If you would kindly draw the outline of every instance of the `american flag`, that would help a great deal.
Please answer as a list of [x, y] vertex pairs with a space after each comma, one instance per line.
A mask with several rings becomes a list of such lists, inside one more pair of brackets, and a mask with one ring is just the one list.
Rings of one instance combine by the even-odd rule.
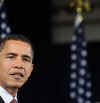
[[71, 67], [70, 71], [71, 69], [70, 76], [70, 97], [72, 101], [73, 99], [73, 102], [71, 103], [92, 103], [92, 93], [91, 88], [92, 90], [91, 76], [88, 70], [86, 69], [88, 68], [87, 61], [87, 53], [86, 46], [87, 48], [87, 43], [85, 39], [85, 34], [84, 30], [83, 19], [82, 15], [77, 14], [75, 22], [75, 33], [72, 37], [71, 53]]
[[4, 37], [10, 33], [11, 33], [11, 29], [8, 25], [8, 19], [7, 12], [7, 8], [4, 2], [2, 2], [2, 5], [0, 2], [0, 39], [4, 38]]

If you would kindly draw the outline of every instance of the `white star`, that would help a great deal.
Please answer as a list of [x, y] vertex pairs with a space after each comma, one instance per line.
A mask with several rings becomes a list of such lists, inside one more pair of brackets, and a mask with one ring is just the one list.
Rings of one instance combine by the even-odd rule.
[[6, 18], [6, 13], [4, 12], [1, 13], [1, 18], [4, 19]]
[[6, 37], [6, 34], [4, 33], [0, 35], [2, 36], [1, 37], [2, 39]]
[[1, 29], [6, 29], [6, 25], [7, 27], [6, 23], [3, 22], [1, 25]]
[[86, 60], [81, 60], [81, 66], [86, 66], [87, 62]]
[[88, 99], [85, 103], [91, 103]]
[[70, 84], [71, 89], [72, 88], [76, 88], [76, 84], [77, 83], [73, 82], [71, 83]]
[[77, 76], [76, 72], [73, 72], [71, 75], [72, 80], [73, 79], [77, 78]]
[[85, 47], [87, 43], [85, 41], [81, 43], [83, 44], [82, 45]]
[[71, 58], [73, 59], [71, 60], [76, 60], [77, 59], [77, 55], [76, 54], [72, 54]]
[[83, 98], [79, 97], [78, 99], [78, 103], [83, 103], [84, 102]]
[[84, 68], [82, 68], [79, 70], [79, 74], [82, 76], [83, 76], [87, 73], [86, 72]]
[[85, 84], [85, 80], [82, 78], [80, 78], [78, 82], [79, 82], [80, 85], [84, 85]]
[[83, 57], [87, 56], [87, 51], [86, 50], [82, 50], [81, 53], [81, 54]]
[[87, 93], [86, 91], [86, 97], [89, 98], [93, 95], [92, 94], [89, 90]]
[[72, 63], [71, 65], [71, 69], [76, 69], [77, 67], [76, 63]]
[[10, 27], [7, 27], [6, 30], [7, 33], [10, 33], [11, 31]]
[[86, 85], [89, 89], [92, 85], [91, 82], [87, 82]]
[[78, 92], [80, 95], [84, 93], [84, 89], [82, 88], [78, 88]]
[[74, 51], [77, 49], [76, 45], [73, 44], [71, 47], [71, 50]]
[[72, 36], [72, 41], [76, 41], [77, 39], [77, 37], [76, 36]]
[[70, 92], [70, 96], [73, 100], [76, 96], [76, 92]]

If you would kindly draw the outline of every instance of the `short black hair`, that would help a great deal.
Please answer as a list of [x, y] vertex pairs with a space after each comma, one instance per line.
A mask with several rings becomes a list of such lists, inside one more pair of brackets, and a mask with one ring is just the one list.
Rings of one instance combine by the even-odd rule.
[[21, 41], [26, 43], [30, 45], [32, 50], [32, 55], [34, 58], [34, 48], [30, 40], [25, 36], [21, 34], [10, 34], [0, 40], [0, 51], [2, 51], [3, 47], [4, 49], [5, 44], [8, 40], [12, 40]]

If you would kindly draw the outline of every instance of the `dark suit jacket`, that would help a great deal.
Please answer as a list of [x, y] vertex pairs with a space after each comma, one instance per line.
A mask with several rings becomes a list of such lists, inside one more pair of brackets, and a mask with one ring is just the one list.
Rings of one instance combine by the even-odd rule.
[[[5, 103], [1, 97], [0, 95], [0, 103]], [[19, 100], [18, 103], [20, 103]]]
[[1, 97], [0, 98], [0, 103], [5, 103]]

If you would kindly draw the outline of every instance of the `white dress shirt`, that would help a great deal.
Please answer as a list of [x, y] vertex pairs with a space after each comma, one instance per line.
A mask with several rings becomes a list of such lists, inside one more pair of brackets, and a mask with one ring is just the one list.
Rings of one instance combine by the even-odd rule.
[[15, 98], [17, 102], [17, 93], [15, 97], [14, 97], [10, 94], [9, 94], [7, 90], [6, 90], [2, 87], [0, 85], [0, 95], [5, 103], [10, 103], [13, 99], [14, 98]]

